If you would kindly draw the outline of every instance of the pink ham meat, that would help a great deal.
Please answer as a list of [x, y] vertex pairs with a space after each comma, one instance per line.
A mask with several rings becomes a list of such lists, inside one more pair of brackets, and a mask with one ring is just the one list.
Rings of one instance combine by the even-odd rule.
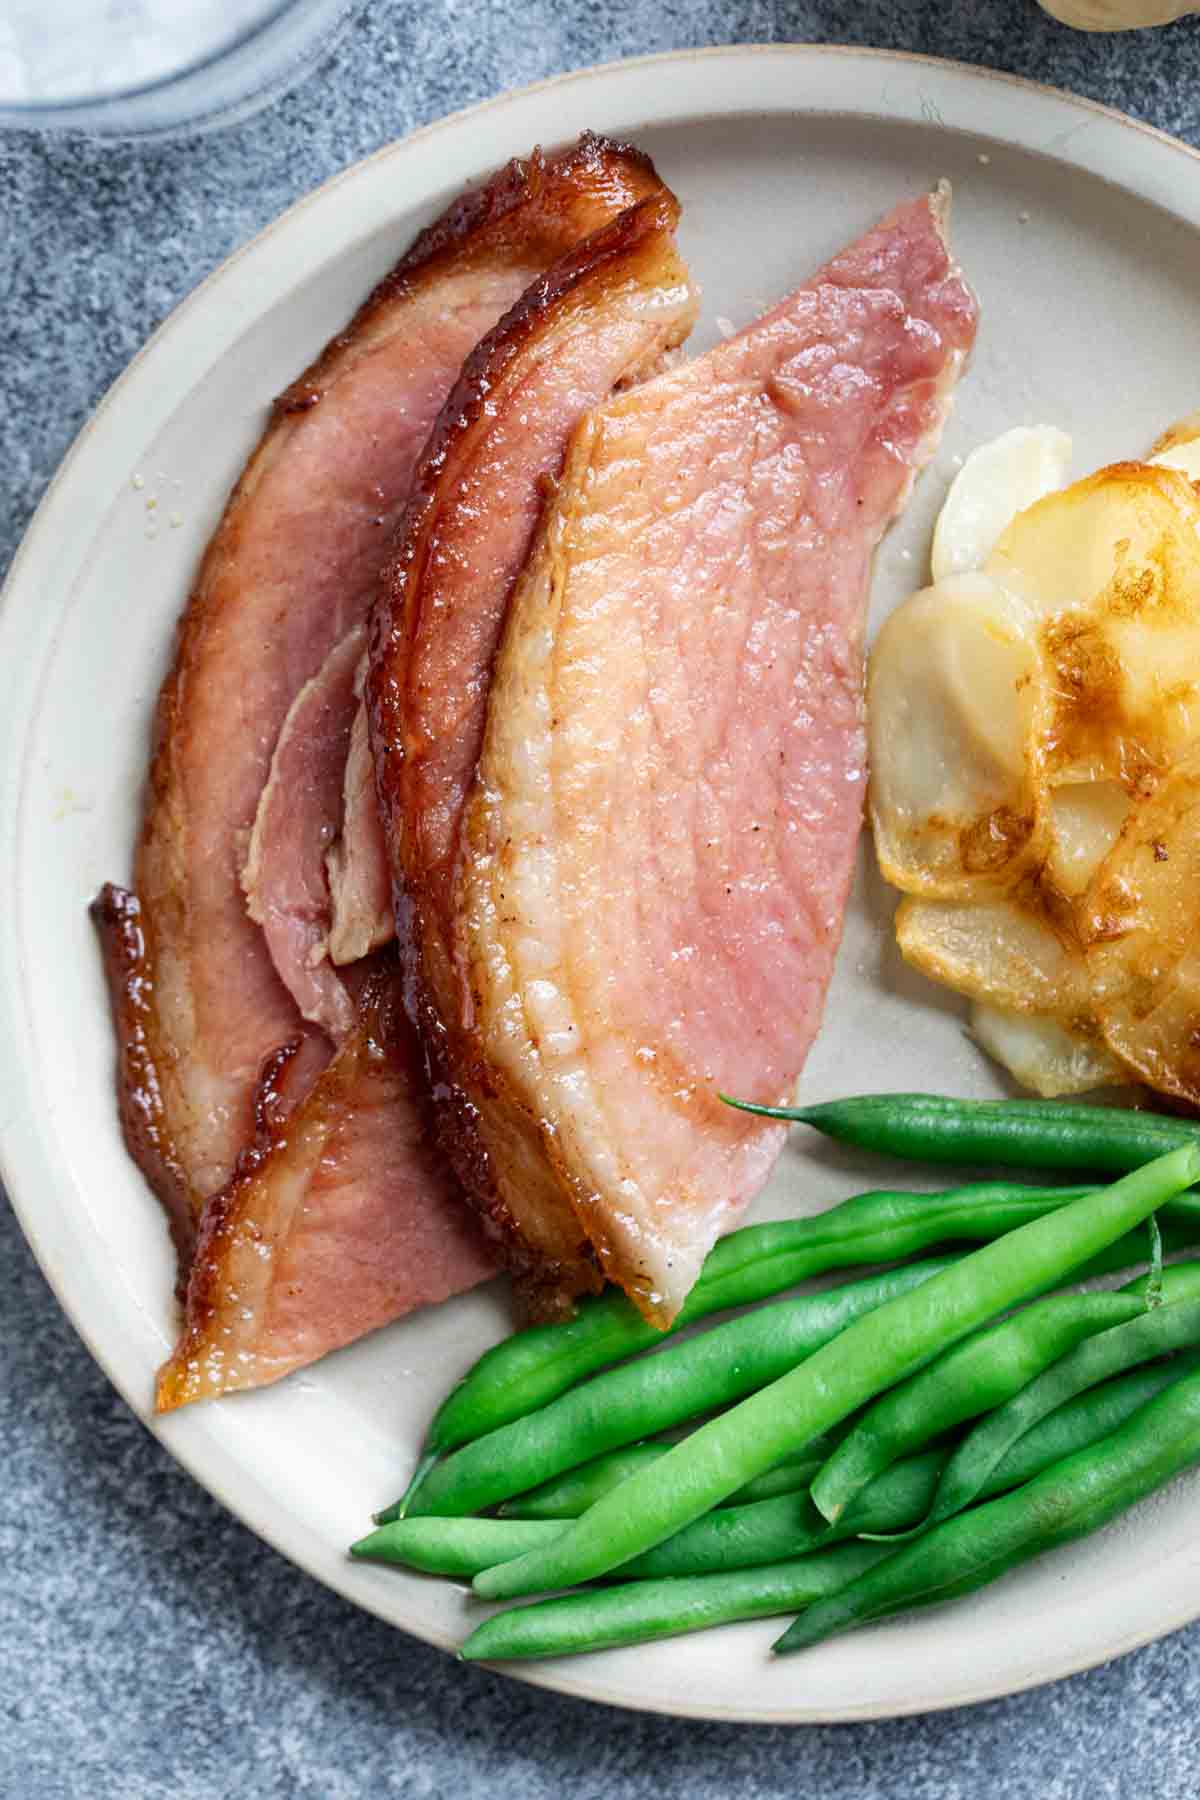
[[[438, 1091], [450, 1097], [439, 1122], [469, 1192], [507, 1243], [515, 1265], [540, 1289], [572, 1292], [601, 1284], [596, 1263], [570, 1212], [563, 1211], [536, 1132], [473, 1076], [474, 1039], [457, 954], [459, 925], [453, 896], [461, 814], [480, 748], [491, 666], [514, 580], [524, 561], [571, 431], [589, 407], [656, 367], [690, 329], [697, 302], [673, 238], [679, 207], [662, 191], [645, 199], [577, 248], [533, 287], [468, 361], [424, 456], [372, 632], [368, 699], [378, 788], [397, 887], [405, 896], [410, 1010], [420, 1025]], [[525, 1224], [520, 1235], [511, 1226], [519, 1211]]]
[[[354, 716], [343, 776], [341, 832], [326, 854], [330, 909], [328, 956], [336, 965], [351, 963], [388, 943], [395, 936], [395, 917], [387, 852], [378, 806], [366, 708], [360, 697]], [[365, 651], [355, 680], [360, 693], [365, 671]]]
[[276, 745], [267, 783], [260, 798], [242, 877], [248, 915], [262, 928], [270, 958], [305, 1020], [320, 1026], [337, 1045], [355, 1028], [355, 1007], [330, 958], [331, 896], [326, 867], [340, 812], [357, 702], [354, 682], [365, 651], [366, 627], [358, 624], [332, 649], [316, 675], [306, 682], [290, 708]]
[[697, 361], [610, 401], [582, 424], [512, 604], [492, 683], [482, 755], [466, 819], [458, 892], [474, 1010], [474, 1083], [499, 1097], [517, 1131], [537, 1130], [562, 1214], [583, 1226], [604, 1270], [660, 1326], [675, 1318], [709, 1248], [763, 1183], [781, 1147], [782, 1130], [721, 1105], [720, 1092], [773, 1103], [790, 1094], [816, 1031], [841, 930], [867, 775], [861, 699], [863, 619], [873, 549], [933, 448], [976, 325], [974, 298], [948, 258], [940, 194], [902, 206], [764, 318]]
[[366, 661], [366, 628], [358, 624], [332, 649], [318, 673], [297, 694], [277, 741], [267, 783], [260, 798], [242, 878], [248, 913], [262, 927], [273, 964], [304, 1018], [321, 1026], [337, 1045], [354, 1025], [354, 1004], [335, 967], [358, 962], [395, 938], [395, 919], [387, 854], [379, 817], [362, 690]]
[[254, 1138], [256, 1092], [263, 1063], [284, 1043], [296, 1045], [275, 1109], [282, 1115], [307, 1091], [333, 1050], [325, 1028], [305, 1020], [272, 961], [267, 939], [247, 911], [240, 881], [246, 849], [279, 735], [294, 701], [348, 631], [361, 623], [375, 593], [397, 513], [409, 494], [415, 462], [466, 354], [535, 278], [583, 237], [661, 185], [640, 154], [587, 136], [566, 153], [514, 163], [424, 231], [343, 332], [276, 403], [267, 430], [237, 484], [204, 559], [180, 628], [174, 664], [160, 695], [148, 800], [135, 865], [134, 894], [108, 887], [95, 908], [106, 952], [119, 1038], [121, 1113], [129, 1147], [171, 1215], [184, 1267], [204, 1202], [227, 1183], [240, 1150]]
[[232, 1391], [265, 1385], [413, 1309], [459, 1292], [494, 1272], [494, 1260], [420, 1120], [420, 1056], [401, 1008], [394, 972], [370, 977], [360, 1001], [361, 1027], [316, 1081], [286, 1134], [266, 1130], [257, 1148], [244, 1155], [231, 1182], [205, 1209], [189, 1284], [186, 1330], [159, 1377], [156, 1403], [160, 1411]]

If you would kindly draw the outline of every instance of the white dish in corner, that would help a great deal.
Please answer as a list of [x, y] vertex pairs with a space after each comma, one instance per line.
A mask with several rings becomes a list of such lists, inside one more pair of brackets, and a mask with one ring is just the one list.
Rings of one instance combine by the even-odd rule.
[[[699, 346], [789, 288], [901, 196], [949, 175], [956, 188], [955, 245], [984, 305], [980, 342], [939, 455], [877, 560], [875, 618], [924, 577], [930, 527], [957, 455], [1009, 425], [1046, 419], [1075, 436], [1077, 470], [1142, 450], [1171, 418], [1200, 401], [1180, 386], [1181, 349], [1200, 338], [1200, 172], [1194, 151], [1110, 112], [1008, 78], [893, 54], [799, 46], [686, 53], [570, 75], [439, 123], [349, 171], [292, 209], [188, 298], [128, 369], [76, 443], [42, 505], [10, 574], [0, 625], [6, 696], [0, 724], [0, 1117], [4, 1177], [32, 1245], [69, 1316], [129, 1403], [206, 1487], [297, 1564], [382, 1618], [449, 1649], [464, 1635], [470, 1604], [457, 1586], [348, 1562], [343, 1549], [400, 1487], [448, 1371], [463, 1366], [507, 1325], [502, 1285], [403, 1322], [271, 1390], [153, 1420], [151, 1379], [173, 1336], [172, 1259], [161, 1214], [124, 1151], [115, 1117], [110, 1016], [85, 906], [102, 880], [128, 875], [154, 698], [195, 561], [274, 394], [307, 362], [412, 235], [457, 189], [512, 155], [592, 129], [637, 139], [684, 201], [683, 246], [706, 292]], [[801, 1658], [772, 1662], [769, 1621], [617, 1653], [517, 1668], [520, 1677], [613, 1704], [725, 1719], [793, 1722], [886, 1716], [975, 1701], [1052, 1679], [1119, 1653], [1200, 1614], [1200, 1483], [1184, 1478], [1115, 1529], [1011, 1576], [977, 1598], [845, 1638]], [[823, 1030], [803, 1079], [807, 1095], [896, 1086], [902, 1044], [904, 1085], [970, 1093], [995, 1091], [951, 1004], [903, 973], [889, 948], [888, 903], [863, 864]], [[810, 1156], [791, 1147], [756, 1216], [814, 1210], [882, 1174], [848, 1158]]]

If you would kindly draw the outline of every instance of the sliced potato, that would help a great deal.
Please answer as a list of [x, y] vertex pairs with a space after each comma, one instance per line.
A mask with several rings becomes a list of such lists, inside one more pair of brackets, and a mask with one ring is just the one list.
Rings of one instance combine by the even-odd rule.
[[1182, 473], [1193, 483], [1200, 482], [1200, 438], [1188, 438], [1153, 455], [1149, 460], [1154, 465], [1174, 469]]
[[1200, 1105], [1200, 750], [1196, 750], [1173, 770], [1154, 796], [1138, 808], [1087, 890], [1080, 908], [1080, 927], [1096, 1015], [1109, 1047], [1157, 1089]]
[[1116, 842], [1131, 809], [1131, 801], [1122, 786], [1113, 780], [1063, 784], [1049, 790], [1049, 847], [1045, 872], [1059, 894], [1071, 899], [1082, 893]]
[[1038, 806], [1036, 735], [1040, 696], [1038, 651], [1025, 609], [985, 576], [967, 573], [909, 598], [885, 623], [870, 658], [867, 692], [872, 779], [870, 805], [879, 862], [886, 878], [904, 891], [948, 898], [985, 894], [1010, 881], [1037, 852]]
[[1073, 448], [1069, 437], [1051, 426], [1013, 428], [970, 453], [951, 485], [937, 521], [932, 547], [931, 570], [934, 583], [963, 572], [982, 568], [1013, 515], [1064, 484]]
[[[905, 895], [895, 916], [898, 945], [910, 964], [973, 1000], [973, 1028], [981, 1044], [1024, 1085], [1048, 1096], [1136, 1078], [1200, 1107], [1200, 411], [1165, 433], [1149, 462], [1117, 464], [1057, 493], [1068, 445], [1054, 433], [1011, 433], [971, 457], [951, 490], [934, 542], [935, 587], [900, 607], [881, 634], [870, 664], [871, 809], [881, 870]], [[1001, 513], [1024, 505], [996, 537]]]
[[1196, 410], [1180, 419], [1158, 438], [1153, 447], [1153, 451], [1149, 461], [1179, 468], [1180, 463], [1167, 461], [1171, 452], [1183, 449], [1200, 441], [1200, 410]]
[[1144, 464], [1118, 464], [1036, 503], [1010, 523], [989, 562], [988, 572], [1041, 616], [1040, 643], [1049, 708], [1043, 745], [1047, 778], [1054, 782], [1117, 780], [1132, 794], [1149, 792], [1181, 752], [1200, 734], [1200, 496], [1178, 471]]
[[1010, 1011], [989, 1004], [975, 1003], [971, 1013], [971, 1032], [982, 1047], [1026, 1088], [1048, 1098], [1084, 1092], [1126, 1080], [1124, 1068], [1104, 1046], [1050, 1018]]
[[1091, 1017], [1087, 969], [1081, 952], [1046, 920], [1010, 896], [989, 901], [946, 901], [905, 898], [897, 910], [895, 926], [898, 945], [906, 960], [927, 975], [976, 1000], [1000, 1006], [1010, 1011], [1051, 1015], [1070, 1027]]

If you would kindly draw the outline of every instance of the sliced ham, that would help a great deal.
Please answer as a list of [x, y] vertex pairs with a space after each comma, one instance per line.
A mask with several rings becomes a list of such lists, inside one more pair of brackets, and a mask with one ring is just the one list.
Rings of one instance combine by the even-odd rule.
[[255, 1148], [243, 1155], [233, 1179], [205, 1210], [188, 1286], [186, 1329], [174, 1353], [159, 1375], [156, 1403], [160, 1411], [224, 1393], [265, 1385], [415, 1308], [460, 1293], [494, 1272], [495, 1260], [420, 1121], [421, 1065], [394, 974], [386, 972], [368, 979], [360, 1003], [360, 1027], [323, 1072], [286, 1128], [264, 1124]]
[[276, 744], [267, 781], [258, 804], [242, 878], [248, 916], [261, 926], [270, 958], [305, 1020], [320, 1026], [337, 1045], [354, 1029], [356, 1009], [329, 956], [331, 898], [325, 863], [337, 830], [357, 702], [356, 677], [365, 651], [366, 627], [359, 623], [337, 643], [291, 705]]
[[[561, 1218], [583, 1227], [605, 1272], [659, 1325], [674, 1319], [708, 1250], [766, 1178], [781, 1146], [781, 1129], [723, 1106], [720, 1093], [777, 1103], [790, 1094], [817, 1029], [840, 933], [860, 822], [866, 773], [861, 691], [864, 611], [873, 549], [935, 443], [976, 324], [975, 301], [947, 254], [940, 194], [902, 206], [769, 314], [701, 359], [611, 400], [582, 424], [512, 603], [492, 682], [483, 750], [466, 819], [458, 890], [474, 1013], [465, 1091], [488, 1093], [487, 1144], [537, 1133]], [[548, 1183], [525, 1206], [492, 1157], [517, 1232], [542, 1242]]]
[[[330, 907], [327, 947], [330, 960], [339, 965], [353, 963], [389, 942], [396, 935], [389, 863], [377, 801], [366, 708], [360, 697], [354, 714], [344, 772], [340, 834], [325, 855]], [[356, 677], [356, 690], [360, 696], [367, 665], [364, 652]]]
[[267, 782], [259, 802], [242, 877], [248, 914], [262, 927], [273, 964], [304, 1018], [321, 1026], [337, 1045], [355, 1025], [354, 1004], [335, 968], [360, 961], [395, 938], [395, 919], [387, 852], [379, 815], [362, 690], [366, 671], [366, 627], [359, 623], [348, 632], [293, 701], [275, 747]]
[[107, 889], [98, 907], [116, 1000], [123, 1120], [130, 1149], [173, 1217], [182, 1247], [207, 1198], [221, 1190], [254, 1131], [255, 1095], [263, 1062], [285, 1043], [295, 1043], [286, 1099], [305, 1093], [333, 1050], [326, 1029], [305, 1020], [272, 961], [266, 938], [246, 909], [240, 880], [248, 839], [288, 709], [345, 635], [365, 618], [420, 451], [467, 352], [540, 273], [589, 232], [661, 185], [640, 154], [588, 137], [563, 154], [514, 163], [424, 231], [346, 329], [276, 403], [266, 432], [238, 482], [204, 559], [180, 628], [175, 660], [159, 699], [156, 746], [131, 895]]
[[577, 1220], [561, 1208], [536, 1129], [474, 1076], [469, 994], [462, 981], [454, 889], [462, 811], [482, 739], [489, 678], [514, 580], [523, 564], [571, 431], [589, 407], [655, 368], [691, 328], [697, 300], [672, 238], [679, 208], [662, 190], [643, 200], [578, 247], [537, 282], [469, 359], [423, 457], [372, 633], [368, 695], [377, 781], [396, 884], [405, 896], [410, 1006], [419, 1023], [444, 1107], [442, 1126], [467, 1189], [508, 1240], [513, 1257], [531, 1279], [557, 1293], [598, 1286], [602, 1278]]

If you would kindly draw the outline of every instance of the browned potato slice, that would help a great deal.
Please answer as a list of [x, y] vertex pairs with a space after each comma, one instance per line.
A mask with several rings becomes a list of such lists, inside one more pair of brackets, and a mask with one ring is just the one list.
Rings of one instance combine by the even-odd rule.
[[1131, 793], [1148, 793], [1175, 759], [1200, 733], [1200, 500], [1189, 479], [1171, 468], [1119, 463], [1029, 507], [1005, 530], [987, 570], [1041, 616], [1040, 643], [1050, 707], [1043, 744], [1047, 777], [1054, 783], [1117, 780]]
[[1109, 1046], [1149, 1084], [1167, 1093], [1200, 1105], [1200, 750], [1194, 751], [1177, 766], [1152, 798], [1140, 805], [1088, 889], [1079, 911], [1095, 1012]]

